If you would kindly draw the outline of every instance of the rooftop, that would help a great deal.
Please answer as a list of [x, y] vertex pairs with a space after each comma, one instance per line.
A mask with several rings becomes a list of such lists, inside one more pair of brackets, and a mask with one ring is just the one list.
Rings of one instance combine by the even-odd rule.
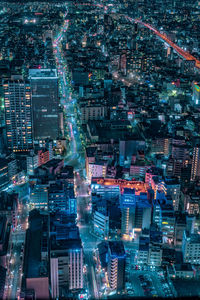
[[112, 256], [123, 257], [125, 256], [125, 253], [124, 246], [122, 241], [110, 241], [109, 244], [110, 251]]
[[32, 79], [56, 79], [57, 77], [57, 73], [56, 69], [29, 69], [29, 77]]

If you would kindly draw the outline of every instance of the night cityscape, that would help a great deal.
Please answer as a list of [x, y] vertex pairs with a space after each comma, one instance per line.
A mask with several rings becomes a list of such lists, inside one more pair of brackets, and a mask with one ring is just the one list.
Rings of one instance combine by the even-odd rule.
[[187, 298], [195, 299], [200, 297], [200, 1], [194, 0], [35, 0], [0, 0], [0, 231], [0, 299], [34, 300], [43, 299], [89, 299]]

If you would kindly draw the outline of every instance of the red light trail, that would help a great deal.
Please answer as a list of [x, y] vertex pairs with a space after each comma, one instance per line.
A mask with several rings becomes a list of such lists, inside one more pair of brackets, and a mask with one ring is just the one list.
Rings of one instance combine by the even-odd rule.
[[[194, 61], [195, 63], [195, 67], [199, 69], [200, 69], [200, 60], [197, 59], [188, 52], [184, 50], [178, 46], [173, 42], [166, 36], [163, 34], [162, 34], [155, 28], [151, 25], [147, 23], [142, 22], [140, 19], [134, 19], [125, 15], [123, 16], [131, 22], [133, 22], [138, 23], [151, 30], [152, 31], [159, 37], [175, 50], [178, 54], [186, 60], [189, 61]], [[85, 3], [74, 3], [75, 6], [80, 5], [95, 6], [101, 8], [103, 8], [107, 10], [107, 6], [101, 5], [103, 4]]]

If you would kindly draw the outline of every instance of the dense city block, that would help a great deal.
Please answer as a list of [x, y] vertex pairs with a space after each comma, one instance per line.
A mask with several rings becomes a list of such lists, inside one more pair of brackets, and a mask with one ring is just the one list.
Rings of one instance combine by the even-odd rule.
[[194, 298], [200, 296], [200, 38], [200, 2], [195, 0], [97, 0], [65, 1], [61, 0], [21, 1], [0, 1], [0, 228], [0, 299], [36, 300], [45, 299], [121, 299], [142, 297], [147, 298], [160, 297], [165, 298], [188, 297]]

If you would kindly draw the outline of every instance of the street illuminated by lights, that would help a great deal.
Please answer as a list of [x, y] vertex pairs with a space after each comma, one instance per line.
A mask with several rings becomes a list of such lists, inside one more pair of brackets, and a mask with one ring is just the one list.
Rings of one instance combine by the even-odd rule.
[[[67, 33], [67, 29], [70, 23], [70, 20], [65, 20], [63, 25], [58, 36], [55, 40], [54, 45], [54, 52], [56, 59], [59, 79], [60, 79], [62, 95], [63, 95], [61, 102], [65, 109], [66, 119], [66, 123], [68, 127], [70, 136], [70, 154], [66, 156], [65, 161], [65, 165], [71, 165], [75, 168], [76, 174], [75, 178], [75, 182], [77, 197], [77, 211], [79, 224], [79, 228], [84, 250], [86, 267], [88, 279], [88, 283], [89, 295], [98, 299], [99, 298], [95, 272], [95, 265], [93, 259], [93, 251], [96, 247], [98, 240], [90, 234], [87, 233], [90, 231], [90, 225], [89, 221], [90, 217], [87, 208], [90, 198], [87, 193], [88, 189], [88, 184], [84, 178], [85, 168], [84, 154], [78, 128], [77, 127], [76, 120], [77, 116], [74, 109], [75, 107], [75, 101], [72, 101], [73, 95], [70, 91], [70, 83], [66, 77], [66, 71], [64, 68], [64, 59], [60, 43], [64, 34]], [[65, 19], [67, 16], [66, 12]]]

